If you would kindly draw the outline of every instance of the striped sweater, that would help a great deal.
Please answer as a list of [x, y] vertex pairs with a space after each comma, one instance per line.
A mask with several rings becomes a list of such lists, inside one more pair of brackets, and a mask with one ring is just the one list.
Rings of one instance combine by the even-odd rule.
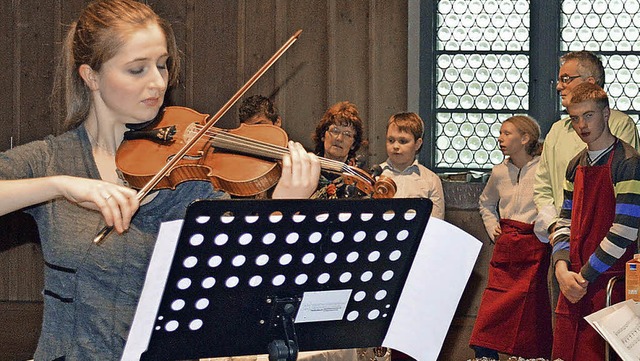
[[[616, 203], [614, 220], [607, 234], [596, 249], [594, 249], [588, 261], [581, 269], [580, 273], [587, 281], [592, 282], [601, 274], [609, 269], [616, 261], [622, 257], [628, 246], [633, 245], [637, 238], [640, 218], [640, 156], [629, 144], [619, 140], [616, 145], [611, 167]], [[572, 210], [574, 181], [577, 167], [588, 165], [588, 153], [586, 148], [571, 160], [567, 168], [564, 189], [564, 200], [556, 227], [556, 231], [552, 240], [553, 248], [553, 263], [563, 259], [569, 264], [570, 231]], [[607, 163], [610, 151], [597, 160], [594, 165], [603, 165]], [[585, 191], [597, 192], [597, 189]]]

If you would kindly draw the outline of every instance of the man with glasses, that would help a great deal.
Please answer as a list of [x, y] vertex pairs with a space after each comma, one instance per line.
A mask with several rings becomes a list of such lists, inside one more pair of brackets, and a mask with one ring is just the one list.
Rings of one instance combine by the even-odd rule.
[[[535, 222], [535, 231], [539, 239], [548, 239], [550, 233], [553, 229], [563, 202], [563, 185], [567, 166], [570, 160], [585, 148], [585, 144], [576, 133], [571, 124], [571, 120], [568, 116], [555, 122], [546, 136], [534, 184], [534, 201], [538, 209], [538, 216]], [[560, 59], [560, 69], [556, 88], [562, 99], [562, 106], [566, 107], [569, 102], [568, 96], [573, 88], [585, 82], [589, 82], [604, 87], [605, 79], [604, 67], [600, 59], [595, 55], [587, 51], [578, 51], [565, 54]], [[636, 125], [630, 117], [619, 111], [611, 109], [608, 124], [612, 134], [633, 146], [636, 150], [640, 150], [640, 142]], [[549, 273], [551, 305], [552, 309], [556, 307], [559, 291], [553, 272]]]

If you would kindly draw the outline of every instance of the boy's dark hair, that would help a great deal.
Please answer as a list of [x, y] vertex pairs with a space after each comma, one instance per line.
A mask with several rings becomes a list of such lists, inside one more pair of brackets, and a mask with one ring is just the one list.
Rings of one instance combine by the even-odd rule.
[[243, 100], [238, 110], [240, 123], [243, 123], [252, 117], [257, 114], [262, 114], [274, 124], [276, 123], [279, 117], [278, 110], [270, 99], [261, 95], [253, 95]]

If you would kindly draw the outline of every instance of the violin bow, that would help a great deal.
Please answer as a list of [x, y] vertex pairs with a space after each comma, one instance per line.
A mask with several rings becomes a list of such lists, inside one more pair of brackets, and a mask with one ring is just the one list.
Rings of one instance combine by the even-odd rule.
[[[147, 184], [138, 191], [136, 198], [140, 201], [161, 181], [182, 158], [207, 132], [255, 83], [293, 44], [301, 34], [302, 30], [300, 29], [293, 34], [271, 57], [216, 113], [207, 119], [205, 124], [176, 154], [176, 155], [169, 160]], [[98, 233], [92, 242], [99, 245], [113, 230], [113, 226], [104, 226]]]

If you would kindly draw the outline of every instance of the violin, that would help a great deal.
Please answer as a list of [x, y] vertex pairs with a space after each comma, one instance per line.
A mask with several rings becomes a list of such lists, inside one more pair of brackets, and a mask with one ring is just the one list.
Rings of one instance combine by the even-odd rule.
[[[274, 186], [280, 178], [281, 168], [278, 161], [289, 152], [287, 146], [288, 136], [282, 128], [272, 125], [243, 125], [238, 128], [230, 129], [209, 128], [168, 172], [157, 183], [152, 189], [173, 189], [182, 182], [195, 180], [208, 181], [216, 188], [237, 196], [251, 196], [265, 191]], [[207, 123], [209, 116], [185, 107], [171, 106], [165, 108], [158, 121], [140, 130], [126, 132], [125, 137], [116, 154], [116, 165], [121, 177], [133, 188], [141, 189], [153, 178], [166, 163], [174, 158], [185, 145], [191, 142]], [[365, 194], [377, 198], [391, 198], [396, 193], [395, 183], [390, 178], [380, 177], [376, 180], [364, 171], [341, 162], [319, 157], [321, 168], [327, 171], [341, 174], [346, 184], [351, 184]]]

